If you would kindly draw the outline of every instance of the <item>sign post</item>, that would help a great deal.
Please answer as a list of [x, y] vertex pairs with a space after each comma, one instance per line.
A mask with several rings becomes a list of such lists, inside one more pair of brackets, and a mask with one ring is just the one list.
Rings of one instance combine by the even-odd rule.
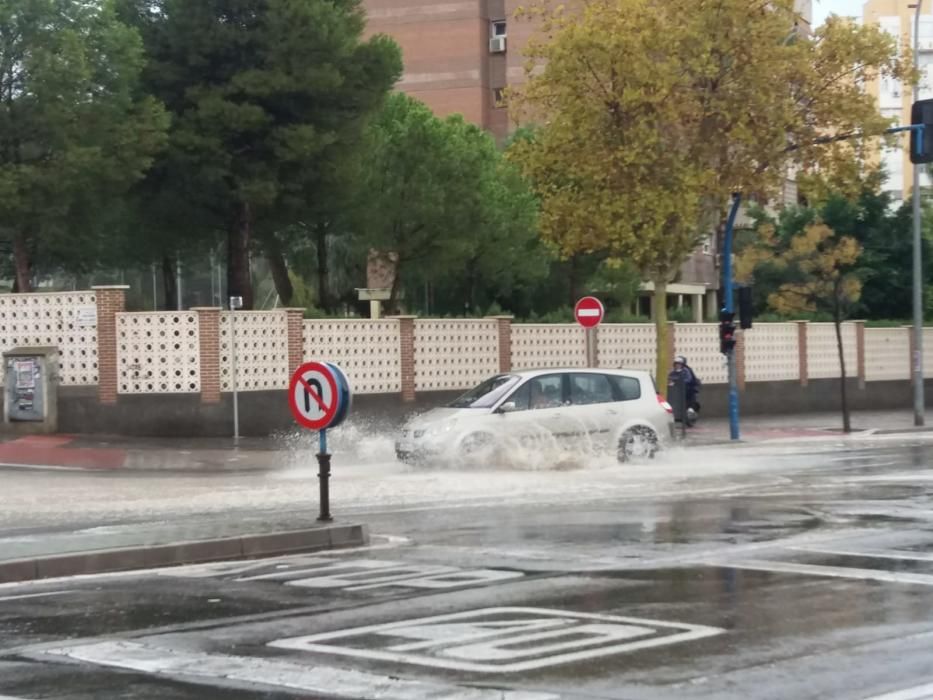
[[594, 368], [598, 365], [596, 336], [596, 328], [602, 321], [606, 312], [601, 301], [595, 297], [588, 296], [580, 299], [575, 306], [574, 313], [577, 323], [585, 329], [586, 335], [586, 355], [588, 367]]
[[230, 341], [231, 363], [231, 383], [233, 403], [234, 437], [234, 443], [238, 442], [240, 437], [239, 430], [239, 422], [237, 374], [236, 325], [234, 315], [236, 310], [242, 308], [243, 304], [242, 296], [232, 296], [229, 298], [230, 320]]
[[325, 522], [331, 521], [329, 498], [329, 481], [331, 473], [331, 457], [327, 442], [327, 429], [340, 425], [349, 413], [352, 401], [352, 391], [345, 373], [337, 366], [328, 362], [308, 362], [299, 367], [291, 378], [288, 397], [291, 410], [296, 422], [304, 428], [317, 431], [319, 438], [319, 448], [317, 456], [320, 498], [320, 505], [318, 521]]

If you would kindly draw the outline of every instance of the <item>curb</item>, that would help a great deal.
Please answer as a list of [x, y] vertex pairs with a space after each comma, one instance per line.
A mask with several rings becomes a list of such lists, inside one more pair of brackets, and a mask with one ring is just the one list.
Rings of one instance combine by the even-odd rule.
[[913, 427], [890, 429], [879, 429], [867, 432], [874, 435], [894, 435], [903, 434], [907, 435], [911, 434], [933, 432], [933, 427], [923, 426], [919, 426], [917, 427]]
[[300, 530], [146, 546], [99, 550], [0, 562], [0, 583], [23, 582], [52, 578], [117, 572], [170, 566], [303, 553], [346, 547], [364, 546], [370, 542], [367, 525], [349, 524]]

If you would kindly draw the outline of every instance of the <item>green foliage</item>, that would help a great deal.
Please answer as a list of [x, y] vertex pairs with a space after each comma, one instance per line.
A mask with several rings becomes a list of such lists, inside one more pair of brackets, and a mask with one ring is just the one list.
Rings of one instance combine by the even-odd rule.
[[574, 322], [574, 312], [572, 307], [568, 306], [564, 306], [553, 310], [539, 314], [533, 312], [525, 318], [521, 319], [522, 322], [533, 323], [569, 323]]
[[[168, 150], [147, 178], [142, 217], [167, 230], [179, 226], [186, 234], [202, 237], [213, 231], [225, 231], [228, 243], [228, 282], [231, 293], [241, 293], [248, 308], [252, 300], [247, 258], [254, 235], [272, 232], [300, 219], [308, 202], [327, 190], [333, 172], [357, 144], [366, 119], [401, 74], [399, 47], [383, 35], [362, 40], [366, 18], [359, 0], [121, 0], [122, 10], [143, 33], [149, 58], [145, 76], [146, 88], [165, 103], [174, 117]], [[171, 215], [176, 212], [195, 224], [191, 226]]]
[[637, 297], [642, 280], [638, 270], [630, 263], [614, 259], [603, 260], [595, 273], [590, 277], [587, 283], [587, 292], [598, 296], [606, 306], [628, 309]]
[[108, 250], [108, 213], [125, 189], [144, 174], [164, 142], [167, 117], [157, 101], [139, 92], [139, 76], [145, 61], [138, 33], [118, 20], [110, 2], [76, 2], [72, 0], [33, 0], [17, 2], [0, 2], [0, 223], [0, 237], [15, 254], [18, 291], [28, 291], [34, 263], [49, 272], [62, 265], [76, 271], [94, 266]]
[[367, 168], [363, 171], [355, 211], [361, 247], [398, 257], [390, 307], [403, 288], [413, 298], [428, 285], [436, 298], [434, 312], [472, 312], [494, 301], [502, 301], [516, 290], [546, 275], [548, 257], [536, 237], [536, 202], [515, 167], [504, 161], [490, 134], [456, 116], [440, 120], [423, 104], [401, 93], [391, 95], [371, 125], [367, 137]]
[[907, 57], [899, 57], [895, 40], [873, 25], [858, 26], [833, 18], [809, 37], [790, 32], [797, 17], [793, 0], [721, 0], [704, 4], [691, 0], [595, 0], [571, 8], [541, 0], [525, 11], [539, 23], [540, 35], [528, 45], [527, 84], [509, 96], [510, 106], [545, 124], [529, 139], [517, 140], [510, 149], [542, 199], [541, 234], [564, 255], [600, 251], [631, 261], [654, 286], [658, 304], [657, 376], [667, 371], [664, 290], [704, 235], [722, 219], [730, 192], [759, 193], [766, 199], [777, 192], [790, 166], [834, 172], [853, 158], [853, 151], [831, 140], [837, 136], [865, 138], [881, 134], [888, 124], [861, 85], [885, 76], [908, 82], [915, 77]]
[[[736, 240], [737, 265], [736, 279], [753, 281], [755, 308], [758, 319], [768, 311], [768, 297], [791, 279], [789, 271], [781, 267], [771, 251], [766, 250], [762, 256], [747, 256], [746, 252], [757, 245], [759, 229], [764, 226], [772, 226], [776, 238], [782, 246], [811, 224], [821, 220], [837, 231], [847, 231], [861, 246], [862, 252], [853, 269], [862, 283], [861, 297], [851, 310], [851, 315], [872, 320], [909, 318], [912, 306], [912, 215], [909, 203], [892, 210], [889, 195], [874, 188], [866, 188], [854, 200], [833, 192], [818, 207], [789, 207], [775, 217], [760, 209], [751, 211], [756, 229], [738, 233]], [[923, 216], [923, 272], [927, 291], [933, 281], [933, 208], [927, 203]], [[924, 308], [933, 319], [933, 308], [927, 303]], [[806, 314], [792, 313], [792, 318], [810, 318]], [[753, 263], [753, 280], [748, 266]]]

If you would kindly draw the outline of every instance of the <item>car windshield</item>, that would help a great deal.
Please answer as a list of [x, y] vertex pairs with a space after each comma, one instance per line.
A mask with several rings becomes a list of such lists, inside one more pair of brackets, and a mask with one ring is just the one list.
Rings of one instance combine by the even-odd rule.
[[513, 388], [520, 380], [519, 376], [509, 375], [498, 375], [487, 380], [459, 397], [447, 406], [454, 408], [490, 408]]

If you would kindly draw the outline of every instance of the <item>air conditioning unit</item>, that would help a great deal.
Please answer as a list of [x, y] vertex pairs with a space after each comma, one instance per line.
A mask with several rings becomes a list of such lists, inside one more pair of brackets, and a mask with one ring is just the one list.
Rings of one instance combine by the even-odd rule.
[[490, 37], [489, 48], [490, 53], [506, 53], [506, 36], [496, 36], [491, 38]]

